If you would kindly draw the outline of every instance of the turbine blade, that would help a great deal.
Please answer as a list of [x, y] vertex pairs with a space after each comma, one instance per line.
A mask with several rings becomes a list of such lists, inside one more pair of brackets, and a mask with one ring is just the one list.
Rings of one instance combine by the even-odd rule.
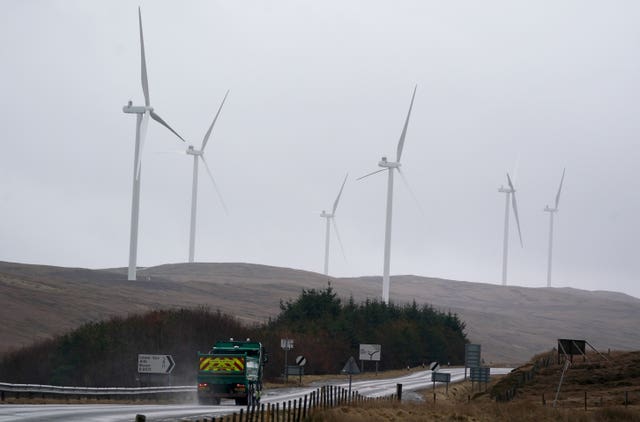
[[140, 34], [141, 56], [141, 78], [143, 93], [144, 93], [145, 103], [146, 106], [150, 106], [150, 102], [147, 71], [145, 51], [142, 25], [141, 14], [141, 10], [139, 6], [139, 28]]
[[516, 220], [519, 237], [521, 247], [523, 247], [523, 245], [520, 226], [518, 213], [517, 208], [517, 204], [516, 200], [515, 191], [511, 193], [512, 197], [512, 205], [514, 213], [515, 218]]
[[344, 180], [338, 195], [335, 200], [334, 203], [332, 211], [332, 213], [334, 216], [344, 187], [348, 176], [348, 172], [345, 176]]
[[422, 206], [410, 185], [409, 184], [404, 174], [399, 167], [397, 169], [405, 186], [409, 192], [411, 196], [418, 208], [422, 215], [426, 214], [425, 213], [424, 210]]
[[213, 184], [219, 199], [226, 215], [228, 215], [228, 211], [222, 196], [219, 190], [218, 186], [208, 165], [204, 156], [200, 155], [200, 157], [202, 160], [205, 166], [205, 168]]
[[380, 172], [387, 170], [387, 168], [384, 168], [380, 169], [365, 175], [360, 177], [356, 179], [358, 181], [365, 178]]
[[184, 142], [187, 142], [172, 128], [157, 114], [152, 110], [150, 113], [151, 117], [158, 122], [164, 126], [168, 129], [180, 139]]
[[332, 219], [331, 217], [332, 222], [332, 226], [333, 226], [336, 237], [340, 246], [341, 252], [346, 263], [347, 261], [347, 260], [343, 245], [338, 229], [337, 224], [334, 216]]
[[557, 210], [558, 208], [561, 192], [566, 169], [563, 169], [563, 173], [561, 179], [561, 180], [558, 191], [556, 196], [555, 203], [555, 209]]
[[509, 175], [509, 173], [507, 173], [507, 177], [509, 186], [511, 190], [515, 191], [512, 181]]
[[523, 246], [522, 238], [521, 234], [521, 231], [517, 209], [517, 205], [515, 193], [515, 189], [513, 185], [512, 181], [509, 175], [509, 173], [507, 173], [507, 177], [509, 186], [512, 192], [511, 191], [512, 199], [512, 206], [514, 213], [517, 225], [520, 243], [522, 248]]
[[149, 113], [145, 112], [142, 117], [139, 133], [139, 148], [136, 166], [136, 179], [139, 179], [140, 175], [142, 157], [146, 135], [149, 119]]
[[229, 91], [228, 89], [217, 112], [210, 126], [203, 139], [202, 148], [201, 146], [201, 151], [204, 151], [204, 149], [208, 141], [211, 134], [213, 128], [217, 120], [223, 106], [226, 100]]
[[400, 162], [401, 157], [405, 140], [405, 138], [411, 113], [417, 88], [417, 84], [414, 89], [409, 109], [405, 122], [397, 147], [397, 155], [396, 162]]

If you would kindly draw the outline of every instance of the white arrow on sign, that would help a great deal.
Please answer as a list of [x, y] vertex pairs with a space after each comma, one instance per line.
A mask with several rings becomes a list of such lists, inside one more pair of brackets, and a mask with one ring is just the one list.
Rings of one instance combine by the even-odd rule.
[[160, 355], [138, 354], [138, 373], [170, 374], [176, 365], [171, 355]]

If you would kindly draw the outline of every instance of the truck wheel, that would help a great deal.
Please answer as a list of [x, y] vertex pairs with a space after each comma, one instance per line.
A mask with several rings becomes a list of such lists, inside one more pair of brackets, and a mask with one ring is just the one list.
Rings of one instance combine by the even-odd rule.
[[220, 405], [221, 399], [218, 397], [214, 397], [212, 400], [213, 405]]
[[237, 405], [241, 405], [246, 406], [248, 402], [247, 397], [243, 397], [245, 398], [236, 398], [235, 400], [235, 404]]

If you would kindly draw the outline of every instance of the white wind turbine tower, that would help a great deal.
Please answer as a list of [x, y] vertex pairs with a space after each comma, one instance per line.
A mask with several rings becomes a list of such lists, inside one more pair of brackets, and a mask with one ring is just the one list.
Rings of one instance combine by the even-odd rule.
[[214, 178], [204, 156], [204, 151], [215, 124], [228, 95], [229, 91], [227, 91], [217, 112], [209, 128], [204, 137], [200, 150], [196, 150], [191, 144], [185, 152], [189, 155], [193, 155], [193, 173], [192, 196], [189, 247], [189, 262], [194, 263], [195, 245], [196, 212], [197, 206], [198, 165], [198, 159], [201, 159], [212, 181], [222, 205], [226, 213], [226, 207], [225, 205]]
[[553, 231], [554, 215], [558, 210], [559, 202], [564, 178], [565, 174], [565, 168], [563, 171], [560, 183], [559, 188], [556, 195], [554, 208], [551, 208], [547, 205], [544, 210], [545, 212], [549, 212], [550, 217], [549, 236], [548, 259], [547, 282], [547, 287], [551, 287], [552, 260], [553, 236]]
[[339, 243], [344, 256], [344, 250], [335, 221], [335, 216], [336, 210], [348, 176], [347, 172], [343, 181], [342, 185], [333, 205], [332, 212], [328, 214], [324, 209], [320, 215], [320, 216], [326, 219], [325, 246], [324, 269], [324, 274], [328, 276], [329, 260], [330, 231], [331, 221], [333, 225]]
[[382, 157], [378, 165], [383, 168], [356, 179], [358, 180], [386, 170], [388, 171], [387, 197], [386, 208], [385, 242], [384, 249], [383, 282], [382, 300], [386, 303], [389, 303], [390, 275], [390, 259], [391, 237], [392, 214], [393, 200], [393, 182], [394, 170], [397, 170], [401, 176], [400, 163], [408, 125], [416, 92], [418, 86], [415, 85], [410, 105], [403, 129], [398, 142], [396, 160], [395, 162], [388, 161], [386, 157]]
[[508, 188], [501, 186], [498, 191], [506, 194], [505, 211], [504, 233], [503, 246], [503, 255], [502, 278], [502, 285], [506, 285], [507, 277], [508, 244], [509, 226], [509, 216], [510, 212], [509, 209], [510, 201], [512, 206], [517, 225], [521, 248], [522, 246], [522, 239], [518, 214], [517, 209], [517, 204], [515, 194], [516, 190], [515, 190], [509, 174], [507, 173]]
[[133, 186], [131, 216], [130, 248], [129, 253], [128, 280], [136, 280], [136, 269], [139, 213], [140, 185], [140, 178], [142, 155], [143, 149], [149, 118], [151, 118], [163, 125], [183, 141], [185, 140], [174, 130], [156, 113], [150, 102], [144, 43], [140, 7], [139, 10], [139, 23], [141, 58], [141, 79], [145, 102], [145, 106], [133, 106], [131, 100], [127, 105], [123, 107], [123, 112], [137, 115], [136, 126], [136, 135], [134, 161]]

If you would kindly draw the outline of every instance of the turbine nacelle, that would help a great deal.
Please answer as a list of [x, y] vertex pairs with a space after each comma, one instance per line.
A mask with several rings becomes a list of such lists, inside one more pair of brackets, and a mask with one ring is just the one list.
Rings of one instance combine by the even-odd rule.
[[132, 101], [129, 101], [127, 105], [123, 107], [123, 111], [124, 113], [135, 114], [143, 114], [148, 111], [151, 112], [154, 110], [153, 107], [149, 106], [134, 106], [132, 105]]
[[386, 168], [398, 168], [402, 165], [398, 162], [391, 162], [387, 160], [387, 157], [382, 157], [378, 164], [378, 166]]
[[547, 205], [546, 205], [543, 211], [548, 212], [556, 212], [559, 210], [556, 208], [552, 208]]
[[189, 145], [187, 151], [186, 149], [186, 154], [191, 155], [197, 156], [201, 156], [203, 155], [203, 151], [199, 150], [197, 150], [192, 146], [194, 145]]
[[515, 189], [507, 188], [506, 188], [503, 186], [501, 186], [498, 190], [498, 192], [503, 193], [512, 193], [516, 192]]
[[334, 214], [330, 213], [328, 213], [324, 210], [323, 210], [320, 215], [321, 217], [326, 218], [333, 218], [334, 216]]

